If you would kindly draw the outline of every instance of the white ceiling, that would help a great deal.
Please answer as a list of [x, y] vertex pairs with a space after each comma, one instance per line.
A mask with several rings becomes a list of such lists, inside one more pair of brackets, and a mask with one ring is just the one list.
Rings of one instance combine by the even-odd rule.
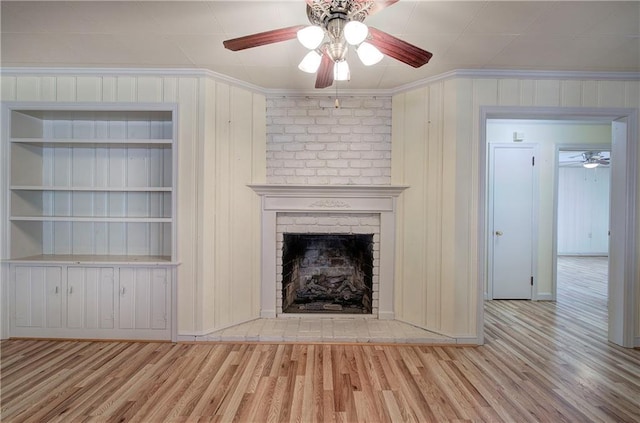
[[[314, 88], [315, 76], [298, 71], [297, 65], [307, 51], [295, 40], [234, 52], [223, 49], [222, 40], [283, 27], [307, 23], [305, 0], [269, 1], [119, 1], [43, 2], [2, 0], [1, 5], [1, 58], [3, 67], [193, 68], [206, 69], [268, 89], [308, 90]], [[526, 70], [610, 72], [640, 72], [640, 1], [419, 1], [402, 0], [366, 19], [366, 23], [432, 52], [434, 56], [426, 66], [416, 69], [387, 57], [373, 67], [364, 67], [352, 51], [348, 57], [351, 68], [351, 81], [339, 85], [345, 89], [392, 89], [458, 69]]]

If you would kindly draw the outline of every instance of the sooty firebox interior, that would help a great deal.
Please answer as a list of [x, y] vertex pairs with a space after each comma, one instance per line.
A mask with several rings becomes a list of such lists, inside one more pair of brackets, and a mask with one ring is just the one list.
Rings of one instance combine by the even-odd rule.
[[327, 313], [372, 314], [373, 238], [373, 234], [295, 234], [285, 233], [283, 241], [283, 277], [282, 308], [284, 313]]

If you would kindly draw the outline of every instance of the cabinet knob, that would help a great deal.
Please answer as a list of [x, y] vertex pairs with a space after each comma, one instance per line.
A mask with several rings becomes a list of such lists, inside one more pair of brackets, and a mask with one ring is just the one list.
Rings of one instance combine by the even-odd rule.
[[126, 289], [127, 288], [123, 287], [121, 289], [121, 295], [124, 296], [126, 291]]
[[503, 232], [501, 231], [496, 231], [495, 234], [497, 236], [502, 236], [503, 234]]
[[56, 286], [54, 292], [56, 294], [60, 293], [59, 292], [59, 288], [60, 287]]

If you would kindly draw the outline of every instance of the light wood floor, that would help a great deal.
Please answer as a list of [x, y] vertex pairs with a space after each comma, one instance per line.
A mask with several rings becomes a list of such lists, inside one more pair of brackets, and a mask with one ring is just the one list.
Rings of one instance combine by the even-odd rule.
[[606, 285], [593, 275], [606, 269], [606, 261], [586, 260], [592, 271], [581, 270], [578, 259], [560, 260], [565, 279], [559, 285], [558, 302], [496, 301], [486, 303], [486, 345], [479, 347], [438, 347], [406, 345], [199, 343], [194, 344], [99, 342], [55, 342], [14, 339], [1, 343], [2, 422], [78, 422], [82, 421], [195, 422], [233, 421], [240, 422], [277, 421], [315, 422], [434, 422], [459, 421], [516, 422], [640, 422], [640, 351], [619, 348], [606, 341]]

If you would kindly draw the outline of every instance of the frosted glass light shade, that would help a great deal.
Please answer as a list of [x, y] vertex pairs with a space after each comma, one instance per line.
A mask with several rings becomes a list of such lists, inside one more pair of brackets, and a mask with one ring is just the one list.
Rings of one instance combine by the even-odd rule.
[[343, 60], [344, 61], [335, 62], [334, 67], [334, 79], [340, 81], [348, 81], [350, 78], [350, 72], [349, 67], [347, 62]]
[[357, 21], [349, 21], [344, 28], [344, 35], [347, 42], [352, 45], [357, 45], [363, 42], [366, 38], [368, 34], [368, 27], [364, 23]]
[[305, 47], [309, 49], [316, 49], [320, 45], [324, 38], [324, 31], [321, 27], [312, 25], [306, 27], [302, 29], [297, 32], [297, 37], [300, 43]]
[[308, 52], [302, 60], [298, 66], [299, 69], [305, 72], [310, 73], [315, 73], [318, 69], [320, 65], [322, 57], [317, 51], [313, 50]]
[[376, 64], [381, 61], [384, 56], [376, 47], [369, 43], [364, 42], [356, 49], [358, 56], [364, 65], [369, 66]]
[[584, 164], [583, 162], [583, 167], [586, 168], [590, 169], [598, 167], [599, 164], [596, 162], [585, 162]]

